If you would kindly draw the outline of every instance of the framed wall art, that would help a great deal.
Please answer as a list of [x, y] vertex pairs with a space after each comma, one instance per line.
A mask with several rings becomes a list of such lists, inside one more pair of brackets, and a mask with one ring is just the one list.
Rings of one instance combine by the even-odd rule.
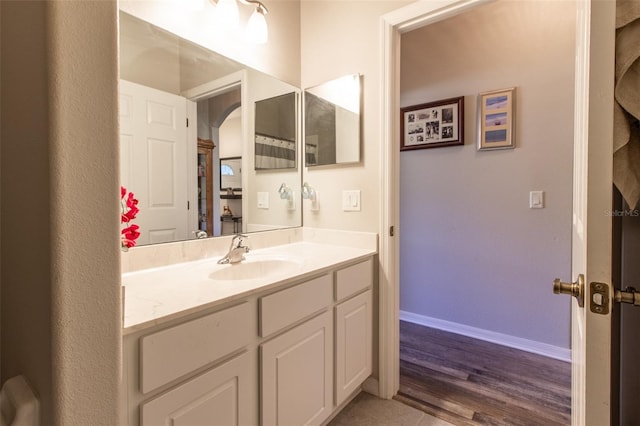
[[478, 94], [478, 150], [510, 149], [515, 147], [515, 117], [516, 95], [516, 88], [507, 88]]
[[427, 103], [401, 108], [401, 151], [459, 145], [464, 145], [464, 96]]

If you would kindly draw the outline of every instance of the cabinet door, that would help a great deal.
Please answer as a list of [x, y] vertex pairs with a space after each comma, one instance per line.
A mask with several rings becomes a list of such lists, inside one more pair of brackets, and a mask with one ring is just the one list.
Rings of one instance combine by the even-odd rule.
[[261, 345], [262, 387], [262, 426], [279, 425], [287, 426], [296, 425], [318, 425], [329, 416], [332, 410], [333, 344], [331, 312], [328, 311]]
[[371, 373], [372, 367], [372, 293], [370, 289], [363, 293], [336, 306], [335, 310], [336, 332], [336, 364], [335, 391], [336, 405], [342, 403], [352, 392], [356, 390]]
[[255, 401], [251, 394], [256, 391], [256, 383], [252, 379], [249, 353], [245, 353], [197, 377], [142, 405], [141, 410], [141, 426], [173, 425], [178, 426], [211, 426], [218, 425], [222, 426], [249, 425], [254, 422], [253, 412]]

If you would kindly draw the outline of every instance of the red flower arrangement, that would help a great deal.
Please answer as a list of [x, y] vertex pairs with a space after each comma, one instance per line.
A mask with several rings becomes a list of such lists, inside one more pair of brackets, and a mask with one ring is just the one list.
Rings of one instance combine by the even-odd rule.
[[121, 224], [126, 224], [127, 226], [121, 232], [121, 247], [123, 251], [127, 251], [129, 248], [134, 247], [136, 243], [136, 239], [140, 236], [139, 227], [138, 225], [131, 223], [136, 217], [140, 209], [137, 207], [138, 201], [132, 192], [128, 192], [128, 197], [126, 187], [121, 187]]

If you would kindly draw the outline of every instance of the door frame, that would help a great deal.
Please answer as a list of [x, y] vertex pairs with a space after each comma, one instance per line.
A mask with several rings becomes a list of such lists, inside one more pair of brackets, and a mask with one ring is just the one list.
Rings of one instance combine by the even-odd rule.
[[[439, 2], [416, 2], [382, 16], [380, 30], [381, 113], [380, 128], [381, 135], [380, 152], [381, 183], [380, 188], [380, 217], [379, 228], [380, 236], [379, 259], [379, 362], [378, 387], [379, 397], [392, 398], [399, 391], [399, 241], [398, 237], [399, 211], [399, 152], [397, 138], [399, 131], [399, 120], [400, 38], [400, 34], [443, 20], [495, 0], [444, 0]], [[576, 79], [584, 79], [589, 77], [590, 48], [591, 31], [599, 29], [600, 21], [591, 23], [590, 9], [593, 3], [588, 1], [577, 1], [580, 20], [576, 30]], [[599, 418], [595, 413], [601, 408], [607, 389], [594, 393], [598, 403], [591, 398], [587, 415], [590, 419]], [[589, 84], [576, 84], [576, 108], [589, 100]], [[602, 384], [606, 379], [608, 365], [596, 374], [591, 374], [590, 382]], [[593, 318], [587, 315], [595, 329], [605, 330], [608, 319]], [[583, 265], [590, 280], [605, 279], [602, 274], [594, 273], [593, 268]], [[574, 136], [574, 144], [580, 147], [586, 144], [589, 138]], [[587, 122], [590, 111], [581, 111]], [[598, 56], [609, 54], [607, 48]], [[589, 152], [589, 158], [595, 161], [593, 153]], [[574, 163], [580, 166], [581, 162], [574, 158]], [[600, 345], [607, 343], [596, 339]], [[573, 407], [577, 412], [581, 411], [579, 407]], [[600, 184], [611, 181], [603, 179]], [[605, 244], [600, 251], [608, 249]], [[577, 271], [575, 263], [572, 269]], [[592, 249], [597, 244], [591, 244]]]
[[[243, 69], [212, 81], [200, 85], [182, 92], [181, 95], [194, 103], [194, 109], [192, 116], [197, 118], [197, 102], [206, 99], [219, 95], [239, 87], [241, 88], [240, 101], [240, 111], [242, 119], [241, 136], [243, 142], [242, 151], [242, 167], [246, 169], [247, 156], [243, 154], [248, 152], [249, 144], [247, 137], [249, 135], [248, 120], [249, 108], [247, 84], [248, 79], [247, 74], [247, 70]], [[196, 161], [197, 157], [197, 123], [196, 126], [190, 126], [194, 133], [192, 137], [196, 143], [193, 147], [193, 151], [190, 155], [194, 172], [194, 177], [197, 169]], [[220, 191], [219, 185], [213, 184], [213, 199], [219, 201]], [[242, 175], [242, 187], [247, 189], [249, 176], [246, 173]], [[242, 197], [242, 211], [246, 212], [248, 208], [248, 197]], [[194, 188], [194, 203], [197, 203], [197, 195]], [[215, 164], [216, 155], [213, 155]], [[217, 159], [219, 162], [219, 154]]]
[[380, 155], [381, 182], [380, 189], [381, 209], [380, 213], [379, 234], [379, 357], [378, 392], [380, 397], [390, 399], [399, 391], [399, 244], [398, 233], [403, 231], [398, 227], [399, 221], [399, 150], [397, 140], [400, 122], [399, 118], [400, 40], [401, 34], [451, 17], [496, 0], [445, 0], [437, 2], [416, 2], [386, 14], [381, 18], [380, 37], [381, 107], [380, 132], [381, 136]]

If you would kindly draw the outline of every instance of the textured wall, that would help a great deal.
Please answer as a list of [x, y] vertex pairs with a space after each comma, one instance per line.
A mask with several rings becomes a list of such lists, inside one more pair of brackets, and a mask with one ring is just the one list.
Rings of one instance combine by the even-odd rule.
[[[51, 329], [51, 268], [50, 241], [51, 227], [48, 216], [50, 210], [49, 183], [48, 114], [46, 68], [46, 10], [44, 2], [1, 2], [2, 60], [1, 67], [2, 105], [1, 198], [2, 316], [2, 381], [22, 373], [41, 396], [43, 414], [49, 419], [52, 412]], [[45, 101], [33, 102], [34, 98]]]
[[2, 368], [3, 380], [16, 374], [24, 374], [33, 385], [42, 402], [42, 424], [117, 424], [120, 371], [121, 322], [119, 272], [119, 195], [117, 165], [117, 6], [115, 1], [89, 2], [52, 2], [2, 2], [2, 87], [12, 89], [3, 91], [2, 143]]
[[[569, 347], [569, 300], [552, 295], [551, 284], [554, 277], [570, 278], [571, 253], [572, 167], [575, 6], [572, 2], [500, 1], [473, 10], [464, 14], [403, 35], [401, 67], [401, 105], [405, 106], [465, 95], [465, 146], [401, 152], [401, 303], [401, 310], [565, 348]], [[476, 96], [479, 92], [518, 86], [516, 150], [476, 152]], [[547, 207], [539, 210], [528, 209], [530, 190], [545, 190]]]

